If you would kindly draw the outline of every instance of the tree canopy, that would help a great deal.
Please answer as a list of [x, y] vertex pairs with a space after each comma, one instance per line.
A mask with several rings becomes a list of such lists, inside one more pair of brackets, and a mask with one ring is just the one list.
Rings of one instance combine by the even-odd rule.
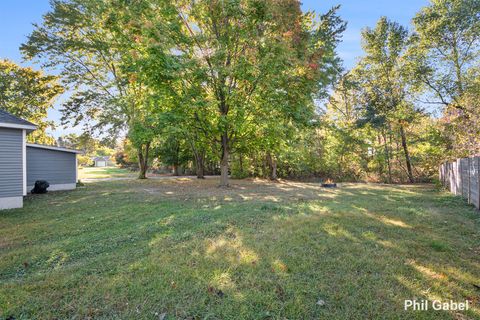
[[64, 88], [59, 84], [58, 77], [49, 75], [45, 75], [42, 71], [36, 71], [31, 68], [22, 67], [9, 60], [0, 60], [0, 108], [4, 109], [9, 112], [19, 117], [27, 120], [37, 125], [38, 129], [33, 134], [29, 135], [28, 139], [33, 142], [48, 144], [54, 141], [45, 131], [50, 128], [53, 129], [56, 125], [51, 121], [46, 120], [48, 111], [53, 105], [58, 96], [64, 92]]
[[383, 16], [373, 28], [365, 28], [362, 33], [363, 54], [354, 68], [345, 71], [336, 49], [347, 26], [334, 7], [324, 13], [303, 12], [297, 0], [199, 0], [195, 1], [141, 0], [54, 0], [52, 7], [21, 48], [26, 58], [39, 61], [43, 68], [56, 70], [70, 97], [62, 104], [63, 124], [82, 125], [88, 133], [97, 132], [114, 140], [125, 136], [125, 159], [138, 162], [139, 178], [145, 178], [150, 165], [170, 167], [175, 173], [190, 172], [201, 178], [206, 174], [220, 174], [222, 186], [228, 186], [230, 177], [261, 176], [271, 178], [316, 176], [341, 180], [368, 180], [390, 182], [430, 180], [437, 172], [436, 165], [448, 158], [478, 153], [478, 121], [480, 6], [476, 0], [433, 0], [413, 17], [411, 30]]

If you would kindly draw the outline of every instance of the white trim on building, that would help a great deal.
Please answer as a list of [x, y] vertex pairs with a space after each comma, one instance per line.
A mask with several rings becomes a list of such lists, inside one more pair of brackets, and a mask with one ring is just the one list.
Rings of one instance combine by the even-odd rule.
[[[69, 183], [67, 184], [53, 184], [49, 186], [47, 190], [50, 191], [54, 191], [71, 190], [76, 189], [76, 183]], [[29, 190], [34, 188], [34, 186], [28, 186]]]
[[9, 128], [20, 129], [24, 129], [32, 131], [37, 129], [37, 127], [33, 125], [26, 125], [16, 124], [0, 122], [0, 127]]
[[22, 167], [23, 181], [23, 196], [26, 196], [27, 194], [27, 162], [26, 157], [27, 159], [26, 152], [26, 129], [22, 130], [22, 163], [23, 163]]
[[75, 155], [75, 169], [76, 167], [75, 172], [75, 181], [78, 182], [78, 157], [79, 156]]
[[19, 196], [15, 197], [6, 197], [0, 198], [0, 210], [9, 209], [22, 208], [23, 206], [23, 196]]
[[93, 166], [98, 167], [105, 167], [107, 166], [107, 162], [104, 160], [95, 160], [95, 165]]
[[82, 152], [82, 151], [70, 149], [60, 147], [43, 145], [35, 144], [29, 144], [29, 143], [25, 145], [28, 147], [30, 147], [44, 149], [57, 151], [68, 152], [79, 154], [83, 153]]

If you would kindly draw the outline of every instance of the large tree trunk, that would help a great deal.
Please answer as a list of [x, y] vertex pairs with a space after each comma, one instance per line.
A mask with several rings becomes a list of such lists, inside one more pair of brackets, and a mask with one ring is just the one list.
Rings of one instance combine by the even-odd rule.
[[272, 156], [270, 152], [267, 152], [266, 158], [269, 166], [270, 172], [269, 176], [270, 180], [278, 180], [277, 173], [277, 163], [275, 158], [273, 157]]
[[222, 134], [221, 146], [222, 150], [221, 160], [220, 163], [221, 172], [220, 181], [220, 186], [223, 187], [228, 187], [229, 185], [228, 173], [229, 169], [228, 165], [229, 157], [228, 135], [226, 131]]
[[[375, 152], [376, 153], [372, 154], [372, 159], [374, 159], [378, 164], [378, 173], [379, 177], [383, 177], [384, 175], [384, 166], [383, 162], [380, 161], [377, 155], [377, 151], [375, 148]], [[378, 145], [381, 146], [383, 146], [382, 140], [383, 138], [381, 134], [377, 136]]]
[[196, 173], [198, 179], [204, 179], [205, 165], [205, 155], [206, 153], [202, 146], [200, 150], [196, 147], [195, 142], [198, 138], [198, 137], [195, 133], [195, 137], [192, 137], [186, 136], [187, 142], [188, 140], [195, 159]]
[[203, 152], [196, 152], [195, 154], [196, 170], [197, 178], [200, 179], [204, 179], [204, 158], [205, 156]]
[[402, 145], [404, 151], [407, 169], [408, 177], [410, 182], [413, 183], [414, 183], [414, 178], [412, 168], [411, 161], [408, 149], [406, 136], [405, 133], [404, 129], [402, 125], [400, 125], [400, 130]]
[[391, 166], [389, 149], [388, 144], [387, 137], [385, 133], [386, 132], [383, 132], [383, 136], [385, 153], [387, 165], [388, 171], [388, 183], [391, 184], [392, 182], [392, 173]]
[[264, 178], [266, 178], [268, 175], [267, 171], [269, 170], [267, 170], [268, 164], [268, 162], [266, 158], [263, 158], [261, 166], [262, 176]]
[[176, 146], [175, 151], [175, 155], [173, 167], [174, 167], [174, 174], [175, 176], [179, 176], [180, 174], [180, 170], [179, 172], [180, 166], [179, 156], [180, 150], [180, 146], [178, 142], [178, 140]]
[[243, 160], [243, 155], [240, 151], [239, 156], [239, 164], [240, 174], [242, 178], [244, 173]]
[[458, 96], [460, 97], [464, 94], [463, 78], [462, 76], [463, 74], [460, 61], [458, 49], [458, 41], [456, 36], [454, 36], [453, 39], [453, 56], [455, 69], [457, 80], [457, 88]]
[[146, 179], [146, 173], [148, 169], [148, 161], [149, 153], [150, 143], [145, 144], [145, 151], [143, 150], [143, 146], [141, 146], [138, 150], [138, 155], [139, 167], [140, 169], [138, 179]]
[[253, 167], [253, 175], [254, 177], [258, 177], [259, 175], [259, 170], [257, 162], [257, 159], [254, 152], [253, 154], [251, 154], [252, 161]]

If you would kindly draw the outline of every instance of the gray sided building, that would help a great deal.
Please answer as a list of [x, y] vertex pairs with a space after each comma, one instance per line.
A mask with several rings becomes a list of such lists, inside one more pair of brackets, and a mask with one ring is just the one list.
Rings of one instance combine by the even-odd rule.
[[32, 144], [27, 144], [26, 139], [27, 135], [36, 129], [35, 125], [0, 109], [0, 209], [18, 208], [23, 206], [23, 198], [33, 186], [36, 180], [45, 180], [49, 182], [51, 186], [48, 190], [66, 190], [75, 188], [77, 180], [77, 160], [76, 156], [79, 151], [62, 148]]
[[52, 191], [63, 190], [68, 190], [75, 189], [78, 180], [77, 173], [77, 155], [78, 151], [62, 148], [27, 143], [26, 147], [27, 161], [27, 189], [31, 190], [37, 180], [45, 180], [49, 182], [50, 186], [48, 190]]

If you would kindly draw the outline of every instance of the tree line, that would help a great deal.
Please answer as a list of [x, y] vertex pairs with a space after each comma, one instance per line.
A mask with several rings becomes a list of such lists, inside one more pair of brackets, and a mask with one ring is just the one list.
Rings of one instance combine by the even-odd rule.
[[194, 1], [140, 0], [54, 0], [51, 9], [21, 47], [24, 56], [41, 64], [44, 69], [57, 71], [58, 80], [69, 96], [62, 106], [62, 124], [81, 125], [88, 132], [99, 132], [112, 140], [125, 133], [124, 149], [130, 159], [139, 163], [139, 178], [144, 178], [152, 161], [193, 170], [200, 179], [207, 173], [220, 173], [222, 186], [227, 186], [229, 177], [261, 176], [276, 179], [280, 177], [299, 178], [315, 176], [340, 180], [370, 180], [391, 182], [431, 180], [441, 160], [478, 153], [480, 4], [477, 0], [433, 0], [413, 17], [411, 30], [385, 17], [362, 32], [363, 55], [353, 69], [345, 70], [336, 51], [347, 25], [338, 14], [338, 6], [322, 14], [303, 12], [297, 0], [198, 0]]

